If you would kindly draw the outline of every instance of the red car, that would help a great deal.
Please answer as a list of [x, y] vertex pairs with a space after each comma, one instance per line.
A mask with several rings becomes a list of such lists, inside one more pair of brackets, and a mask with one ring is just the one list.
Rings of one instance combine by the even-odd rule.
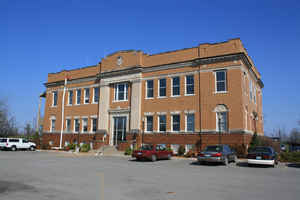
[[132, 157], [136, 158], [138, 160], [146, 159], [147, 160], [155, 161], [159, 159], [171, 159], [172, 155], [172, 151], [167, 150], [165, 146], [165, 145], [158, 144], [157, 146], [151, 145], [146, 144], [148, 145], [143, 145], [139, 150], [135, 150], [132, 154]]

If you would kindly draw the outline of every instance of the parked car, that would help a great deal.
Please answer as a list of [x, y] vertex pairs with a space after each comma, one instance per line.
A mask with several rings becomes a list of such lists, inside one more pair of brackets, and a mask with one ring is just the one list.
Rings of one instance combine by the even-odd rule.
[[34, 151], [36, 148], [36, 144], [32, 142], [30, 142], [26, 139], [22, 138], [0, 138], [0, 149], [2, 150], [6, 150], [6, 149], [14, 151], [21, 150], [29, 150]]
[[147, 160], [155, 161], [159, 159], [171, 159], [172, 155], [172, 151], [167, 150], [165, 145], [160, 145], [160, 144], [153, 146], [155, 145], [151, 145], [147, 144], [148, 145], [144, 145], [138, 150], [133, 151], [132, 156], [138, 160], [146, 159]]
[[211, 146], [207, 146], [203, 151], [198, 154], [197, 159], [200, 164], [203, 164], [207, 162], [221, 163], [225, 165], [226, 165], [230, 162], [237, 162], [237, 157], [234, 151], [227, 145], [215, 145]]
[[274, 167], [278, 164], [278, 156], [277, 154], [272, 147], [266, 146], [259, 146], [252, 149], [249, 149], [249, 152], [247, 156], [248, 160], [248, 164], [249, 166], [254, 164], [261, 165], [270, 165]]

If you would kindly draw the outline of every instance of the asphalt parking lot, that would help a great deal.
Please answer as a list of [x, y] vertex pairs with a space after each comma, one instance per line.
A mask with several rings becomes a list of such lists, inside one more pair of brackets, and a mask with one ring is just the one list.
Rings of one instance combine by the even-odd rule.
[[264, 199], [281, 200], [298, 199], [300, 194], [300, 168], [281, 165], [276, 168], [262, 167], [248, 167], [243, 164], [238, 165], [232, 164], [228, 166], [216, 165], [196, 165], [192, 160], [176, 159], [154, 162], [142, 162], [132, 161], [127, 157], [107, 157], [81, 156], [68, 153], [42, 152], [14, 152], [0, 151], [0, 200], [34, 200], [53, 199], [74, 200], [78, 199], [93, 200], [97, 199], [114, 200], [140, 199], [163, 200], [203, 199], [208, 200], [226, 199], [230, 200], [239, 199]]

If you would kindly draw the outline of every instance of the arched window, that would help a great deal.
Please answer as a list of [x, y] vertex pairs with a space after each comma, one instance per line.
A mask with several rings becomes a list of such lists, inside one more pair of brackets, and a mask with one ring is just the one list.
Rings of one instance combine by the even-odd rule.
[[222, 132], [227, 132], [228, 130], [228, 110], [226, 106], [227, 105], [222, 105], [220, 104], [219, 106], [218, 104], [214, 110], [215, 113], [216, 111], [216, 120], [217, 118], [216, 123], [217, 121], [216, 126], [216, 130]]

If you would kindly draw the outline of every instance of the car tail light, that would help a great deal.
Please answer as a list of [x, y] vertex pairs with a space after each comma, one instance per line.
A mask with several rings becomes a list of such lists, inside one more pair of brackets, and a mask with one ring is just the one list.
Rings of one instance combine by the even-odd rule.
[[6, 146], [8, 146], [8, 143], [6, 143]]
[[269, 155], [263, 155], [262, 158], [265, 159], [271, 159], [271, 156]]
[[215, 153], [217, 154], [213, 154], [212, 157], [221, 157], [222, 155], [222, 153]]

